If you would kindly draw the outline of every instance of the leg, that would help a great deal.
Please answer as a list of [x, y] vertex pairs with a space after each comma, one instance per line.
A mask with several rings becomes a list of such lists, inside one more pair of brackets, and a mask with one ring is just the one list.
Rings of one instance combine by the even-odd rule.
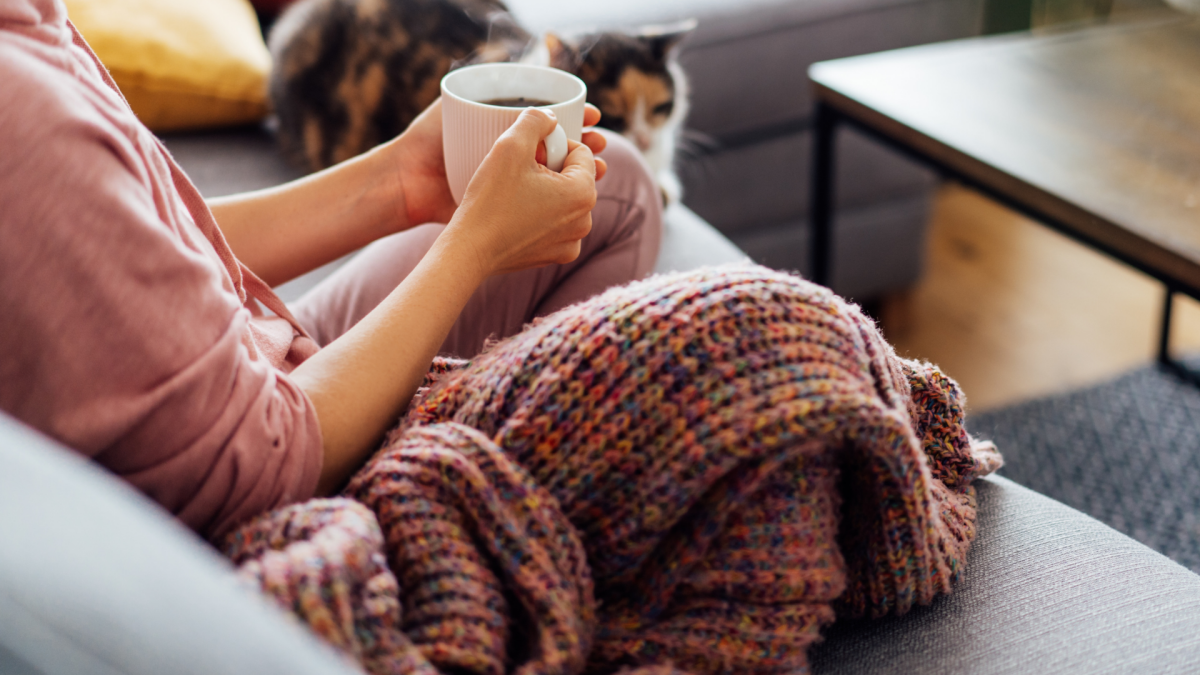
[[[643, 160], [626, 140], [614, 134], [606, 134], [610, 147], [602, 155], [609, 165], [609, 173], [597, 184], [599, 199], [593, 214], [593, 231], [583, 241], [580, 257], [570, 264], [550, 266], [491, 278], [474, 294], [442, 347], [442, 353], [470, 357], [478, 353], [488, 338], [502, 338], [517, 333], [531, 320], [602, 292], [606, 288], [644, 277], [654, 268], [661, 239], [661, 203], [657, 188]], [[429, 224], [377, 241], [299, 300], [292, 309], [299, 321], [306, 326], [321, 345], [327, 344], [348, 330], [388, 295], [420, 261], [444, 226]]]
[[[925, 602], [948, 585], [974, 532], [969, 480], [995, 455], [978, 457], [962, 424], [961, 390], [932, 366], [902, 363], [886, 345], [869, 318], [828, 290], [786, 274], [748, 265], [667, 275], [616, 289], [556, 314], [486, 353], [407, 412], [404, 434], [429, 434], [445, 421], [473, 427], [527, 470], [533, 482], [549, 491], [582, 538], [600, 606], [598, 638], [588, 662], [603, 670], [670, 660], [681, 672], [807, 672], [805, 651], [834, 616], [832, 602], [849, 596], [860, 614]], [[729, 639], [731, 652], [678, 637], [690, 623]], [[894, 568], [870, 564], [904, 547]], [[753, 549], [756, 574], [745, 574], [748, 547]], [[854, 516], [838, 523], [843, 495]], [[916, 434], [910, 413], [926, 424]]]

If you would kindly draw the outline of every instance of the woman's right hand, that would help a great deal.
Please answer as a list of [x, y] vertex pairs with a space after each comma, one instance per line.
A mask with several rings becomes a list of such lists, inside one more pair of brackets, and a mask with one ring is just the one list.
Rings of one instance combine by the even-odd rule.
[[596, 162], [590, 149], [585, 145], [571, 141], [563, 169], [557, 174], [536, 161], [539, 143], [554, 130], [556, 119], [544, 110], [527, 109], [496, 142], [469, 183], [460, 206], [443, 234], [474, 253], [481, 275], [487, 276], [557, 263], [568, 263], [578, 257], [582, 240], [591, 230], [591, 212], [596, 202]]

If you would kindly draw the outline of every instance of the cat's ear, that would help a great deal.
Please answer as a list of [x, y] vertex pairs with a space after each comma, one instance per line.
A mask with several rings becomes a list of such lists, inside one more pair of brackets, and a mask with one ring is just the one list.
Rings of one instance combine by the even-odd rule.
[[638, 37], [647, 43], [654, 58], [658, 60], [665, 60], [671, 51], [689, 34], [697, 27], [697, 21], [693, 18], [670, 24], [649, 26], [645, 27], [638, 32]]
[[549, 55], [549, 66], [570, 72], [574, 72], [579, 68], [580, 62], [578, 50], [568, 42], [558, 35], [552, 32], [546, 32], [544, 39]]

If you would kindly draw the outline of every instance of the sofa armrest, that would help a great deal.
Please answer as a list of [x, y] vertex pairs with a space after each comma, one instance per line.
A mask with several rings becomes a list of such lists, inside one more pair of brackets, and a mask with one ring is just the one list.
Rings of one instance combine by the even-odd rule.
[[[238, 586], [229, 564], [142, 496], [108, 474], [0, 414], [0, 658], [0, 673], [353, 673], [335, 654], [267, 603]], [[1000, 477], [979, 482], [979, 534], [963, 579], [953, 594], [895, 619], [837, 622], [812, 654], [813, 673], [1054, 673], [1200, 672], [1200, 577], [1090, 517]]]
[[836, 622], [813, 654], [813, 672], [818, 675], [837, 673], [966, 673], [995, 675], [1025, 673], [1200, 673], [1200, 576], [1090, 517], [1003, 478], [993, 477], [977, 482], [979, 501], [978, 538], [971, 551], [962, 581], [952, 594], [900, 618]]
[[239, 586], [230, 564], [142, 495], [100, 469], [4, 415], [0, 417], [0, 673], [82, 674], [257, 673], [331, 675], [355, 672], [342, 659], [252, 591]]

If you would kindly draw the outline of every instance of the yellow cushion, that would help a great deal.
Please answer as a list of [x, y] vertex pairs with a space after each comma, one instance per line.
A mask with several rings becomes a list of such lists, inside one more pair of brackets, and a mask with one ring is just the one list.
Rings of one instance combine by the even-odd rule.
[[65, 0], [69, 17], [110, 72], [140, 120], [156, 132], [248, 123], [262, 119], [267, 113], [267, 80], [271, 59], [262, 38], [257, 18], [248, 0]]

